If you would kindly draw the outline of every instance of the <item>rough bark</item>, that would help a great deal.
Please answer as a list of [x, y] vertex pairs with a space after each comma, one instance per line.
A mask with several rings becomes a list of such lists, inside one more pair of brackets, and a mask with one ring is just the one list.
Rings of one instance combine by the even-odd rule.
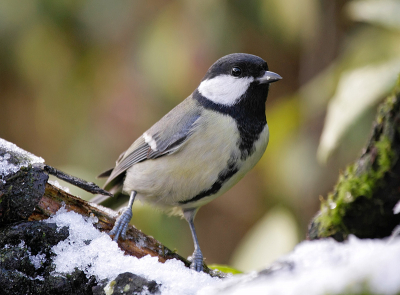
[[[55, 224], [40, 222], [56, 213], [61, 207], [65, 207], [67, 211], [73, 211], [97, 221], [93, 225], [100, 231], [108, 232], [114, 226], [116, 213], [111, 210], [88, 202], [72, 195], [48, 183], [48, 172], [41, 163], [29, 164], [29, 158], [20, 159], [21, 155], [11, 150], [4, 150], [4, 145], [0, 144], [0, 165], [4, 158], [15, 167], [19, 166], [23, 159], [23, 165], [18, 171], [10, 173], [0, 172], [0, 288], [4, 294], [92, 294], [96, 286], [102, 286], [108, 282], [97, 282], [93, 277], [87, 278], [83, 272], [76, 269], [75, 273], [52, 276], [54, 266], [51, 261], [52, 255], [51, 248], [59, 242], [66, 239], [69, 234], [68, 228], [57, 229]], [[153, 238], [146, 235], [132, 226], [129, 226], [126, 240], [119, 239], [118, 244], [125, 253], [139, 258], [148, 255], [155, 257], [161, 262], [174, 258], [183, 262], [187, 266], [191, 265], [188, 261], [169, 249]], [[121, 279], [121, 282], [130, 281], [133, 289], [148, 288], [152, 283], [140, 278], [132, 278], [128, 275], [127, 279]], [[43, 263], [33, 263], [32, 256], [43, 257]], [[205, 265], [205, 272], [215, 276]], [[158, 287], [154, 286], [154, 292], [158, 293]], [[96, 290], [101, 293], [100, 287]]]
[[373, 125], [372, 134], [361, 156], [357, 161], [346, 168], [345, 172], [341, 174], [333, 191], [321, 203], [321, 208], [319, 212], [311, 222], [308, 233], [308, 239], [314, 239], [332, 237], [339, 241], [343, 241], [351, 234], [361, 238], [382, 238], [390, 235], [395, 227], [400, 224], [400, 214], [394, 214], [393, 208], [400, 199], [400, 153], [400, 78], [393, 92], [379, 107], [378, 113]]
[[[112, 229], [115, 221], [115, 217], [107, 213], [97, 206], [70, 194], [46, 182], [48, 177], [44, 171], [36, 167], [23, 167], [21, 170], [7, 179], [5, 184], [0, 187], [0, 225], [4, 225], [26, 220], [31, 221], [36, 221], [46, 219], [58, 211], [63, 205], [69, 211], [74, 211], [82, 215], [86, 216], [96, 217], [99, 221], [94, 225], [98, 230], [107, 232]], [[126, 254], [135, 256], [139, 258], [146, 255], [157, 256], [160, 262], [164, 262], [168, 259], [175, 258], [182, 261], [189, 266], [189, 262], [163, 245], [153, 238], [146, 235], [132, 226], [129, 226], [126, 240], [119, 239], [118, 243], [120, 247]], [[135, 243], [139, 241], [141, 241], [140, 248]]]

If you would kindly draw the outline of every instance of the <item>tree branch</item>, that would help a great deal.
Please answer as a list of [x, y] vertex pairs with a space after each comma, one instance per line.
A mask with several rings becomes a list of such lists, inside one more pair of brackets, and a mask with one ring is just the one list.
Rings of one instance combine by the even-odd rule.
[[[69, 211], [73, 211], [85, 216], [95, 218], [97, 222], [94, 225], [98, 230], [106, 232], [111, 230], [115, 222], [116, 213], [110, 209], [88, 202], [72, 195], [48, 183], [48, 175], [44, 165], [40, 163], [20, 167], [19, 171], [9, 174], [0, 171], [0, 226], [25, 220], [32, 221], [36, 221], [46, 219], [57, 212], [63, 206]], [[127, 254], [140, 258], [146, 255], [157, 256], [160, 262], [175, 258], [183, 262], [187, 266], [191, 265], [189, 261], [169, 249], [153, 238], [146, 235], [131, 225], [128, 228], [126, 240], [119, 239], [118, 244], [121, 249]], [[19, 160], [19, 155], [12, 150], [4, 149], [4, 145], [1, 144], [5, 140], [0, 139], [0, 156], [2, 157], [8, 153], [8, 162], [18, 165]], [[204, 265], [205, 272], [210, 274], [210, 270]]]

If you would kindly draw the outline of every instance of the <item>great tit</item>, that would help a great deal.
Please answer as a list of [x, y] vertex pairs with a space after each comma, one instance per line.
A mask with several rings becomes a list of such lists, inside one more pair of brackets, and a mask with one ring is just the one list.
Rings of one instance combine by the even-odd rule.
[[139, 137], [118, 159], [114, 168], [103, 173], [98, 177], [108, 177], [104, 187], [106, 190], [119, 191], [130, 195], [129, 203], [118, 218], [109, 234], [114, 236], [115, 242], [120, 235], [125, 240], [127, 227], [132, 217], [132, 206], [135, 198], [162, 208], [179, 210], [189, 224], [194, 242], [194, 254], [190, 257], [191, 268], [199, 271], [203, 271], [203, 257], [197, 238], [193, 220], [199, 208], [221, 195], [235, 184], [259, 161], [267, 146], [269, 139], [269, 131], [264, 110], [270, 83], [280, 80], [281, 76], [268, 70], [267, 63], [258, 56], [240, 53], [223, 56], [211, 66], [195, 91]]

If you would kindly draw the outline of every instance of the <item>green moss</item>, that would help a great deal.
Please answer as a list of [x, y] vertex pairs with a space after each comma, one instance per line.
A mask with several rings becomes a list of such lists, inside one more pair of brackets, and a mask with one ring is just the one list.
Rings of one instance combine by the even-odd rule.
[[378, 170], [375, 172], [373, 176], [377, 179], [376, 180], [383, 178], [384, 174], [390, 170], [393, 164], [393, 160], [395, 155], [391, 148], [391, 141], [385, 136], [383, 136], [380, 141], [375, 144], [375, 146], [377, 149], [378, 156], [377, 161]]
[[339, 180], [335, 187], [333, 192], [328, 195], [327, 200], [323, 201], [321, 205], [321, 212], [316, 221], [319, 225], [319, 237], [325, 237], [333, 235], [336, 231], [348, 232], [342, 220], [352, 202], [361, 196], [371, 198], [374, 192], [379, 186], [383, 184], [383, 176], [392, 168], [394, 153], [391, 148], [391, 140], [383, 134], [380, 139], [375, 143], [374, 147], [377, 155], [375, 161], [370, 159], [373, 163], [371, 169], [367, 169], [361, 174], [356, 164], [349, 165], [343, 174], [339, 176]]

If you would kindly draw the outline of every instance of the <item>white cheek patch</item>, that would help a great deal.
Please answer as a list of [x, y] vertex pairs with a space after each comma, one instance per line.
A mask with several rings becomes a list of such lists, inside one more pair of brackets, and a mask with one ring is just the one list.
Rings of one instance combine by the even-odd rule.
[[231, 106], [238, 102], [239, 98], [246, 92], [250, 84], [254, 81], [253, 77], [236, 78], [232, 76], [228, 75], [222, 75], [206, 80], [202, 81], [198, 88], [199, 93], [206, 98], [216, 103], [224, 105]]
[[145, 141], [149, 146], [150, 144], [150, 146], [153, 151], [157, 151], [157, 144], [155, 140], [154, 140], [150, 134], [147, 134], [146, 131], [143, 135], [143, 137]]

